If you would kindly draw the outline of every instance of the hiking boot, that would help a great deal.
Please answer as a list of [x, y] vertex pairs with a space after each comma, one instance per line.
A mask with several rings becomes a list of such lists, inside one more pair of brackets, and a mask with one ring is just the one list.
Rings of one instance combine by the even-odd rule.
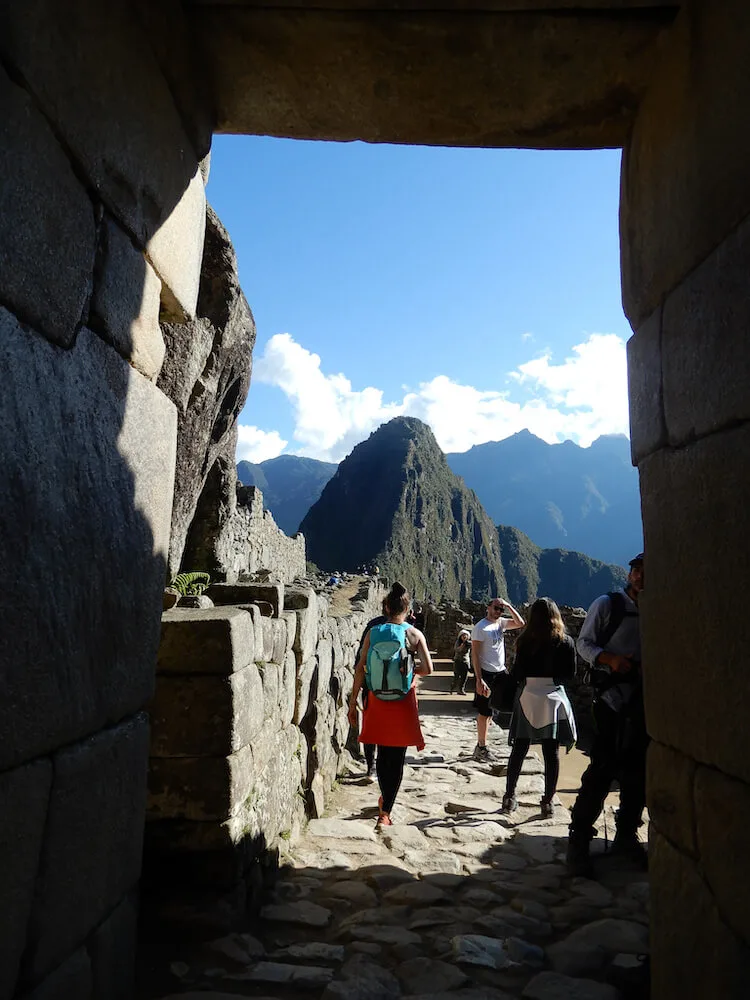
[[542, 818], [552, 818], [554, 810], [551, 800], [547, 800], [543, 798], [541, 801], [540, 806], [541, 814]]
[[473, 759], [478, 762], [486, 763], [491, 761], [492, 758], [489, 750], [487, 746], [478, 743], [475, 748], [473, 755]]
[[594, 874], [593, 866], [590, 857], [590, 840], [572, 835], [568, 839], [566, 855], [566, 863], [569, 873], [572, 877], [593, 878]]
[[641, 842], [635, 833], [626, 834], [622, 834], [618, 831], [615, 836], [612, 846], [611, 851], [613, 855], [617, 855], [631, 862], [644, 871], [648, 870], [648, 855], [646, 845]]
[[503, 814], [510, 814], [516, 811], [518, 807], [518, 802], [515, 795], [505, 795], [502, 800], [502, 806], [501, 810]]

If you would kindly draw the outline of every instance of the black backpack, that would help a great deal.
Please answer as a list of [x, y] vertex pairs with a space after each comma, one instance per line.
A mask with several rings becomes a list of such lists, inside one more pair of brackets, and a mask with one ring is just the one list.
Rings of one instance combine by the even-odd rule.
[[[635, 615], [638, 613], [627, 611], [625, 598], [621, 590], [607, 593], [610, 604], [610, 612], [609, 621], [604, 631], [598, 638], [598, 643], [605, 649], [608, 644], [626, 617]], [[592, 686], [597, 694], [602, 694], [606, 689], [619, 682], [609, 671], [589, 664], [584, 673], [584, 683]]]

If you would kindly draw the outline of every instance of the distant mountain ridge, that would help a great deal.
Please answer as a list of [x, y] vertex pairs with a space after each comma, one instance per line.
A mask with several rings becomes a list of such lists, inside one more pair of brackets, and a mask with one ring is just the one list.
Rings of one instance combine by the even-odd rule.
[[451, 472], [429, 426], [414, 418], [398, 417], [376, 429], [365, 442], [360, 443], [342, 463], [300, 525], [307, 542], [308, 558], [326, 570], [356, 571], [362, 564], [377, 563], [383, 577], [401, 580], [416, 596], [455, 599], [469, 596], [479, 600], [506, 590], [497, 532], [475, 495]]
[[508, 588], [508, 595], [512, 603], [522, 604], [531, 602], [541, 596], [550, 597], [559, 604], [587, 608], [597, 596], [622, 587], [627, 579], [627, 572], [623, 567], [594, 560], [581, 553], [558, 548], [543, 549], [536, 545], [522, 532], [514, 527], [498, 525], [501, 555]]
[[525, 430], [501, 441], [477, 445], [465, 452], [446, 454], [449, 466], [476, 493], [494, 523], [515, 526], [543, 549], [562, 548], [583, 553], [606, 563], [624, 566], [643, 547], [638, 476], [631, 463], [629, 440], [623, 435], [609, 435], [598, 438], [589, 448], [582, 448], [570, 441], [551, 445]]
[[243, 485], [256, 485], [263, 494], [264, 504], [272, 513], [277, 524], [287, 535], [292, 535], [298, 531], [301, 522], [309, 509], [317, 500], [326, 484], [337, 470], [338, 465], [298, 456], [282, 455], [258, 464], [242, 461], [237, 464], [238, 478]]

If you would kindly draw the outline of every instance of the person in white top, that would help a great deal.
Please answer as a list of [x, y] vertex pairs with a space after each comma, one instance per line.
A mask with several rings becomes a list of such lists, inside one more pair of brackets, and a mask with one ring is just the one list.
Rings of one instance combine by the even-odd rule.
[[474, 759], [481, 762], [489, 761], [491, 757], [486, 744], [488, 726], [492, 713], [490, 698], [495, 687], [508, 681], [505, 662], [504, 632], [524, 627], [524, 620], [511, 604], [496, 596], [488, 603], [486, 616], [473, 627], [471, 638], [471, 653], [476, 689], [474, 705], [477, 711], [477, 745], [474, 752]]

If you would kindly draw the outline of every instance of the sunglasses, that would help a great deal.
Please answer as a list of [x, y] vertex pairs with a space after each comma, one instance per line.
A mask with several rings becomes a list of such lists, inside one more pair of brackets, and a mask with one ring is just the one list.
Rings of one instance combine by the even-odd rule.
[[490, 607], [491, 609], [498, 610], [502, 611], [504, 607], [503, 605], [493, 604], [491, 604]]

